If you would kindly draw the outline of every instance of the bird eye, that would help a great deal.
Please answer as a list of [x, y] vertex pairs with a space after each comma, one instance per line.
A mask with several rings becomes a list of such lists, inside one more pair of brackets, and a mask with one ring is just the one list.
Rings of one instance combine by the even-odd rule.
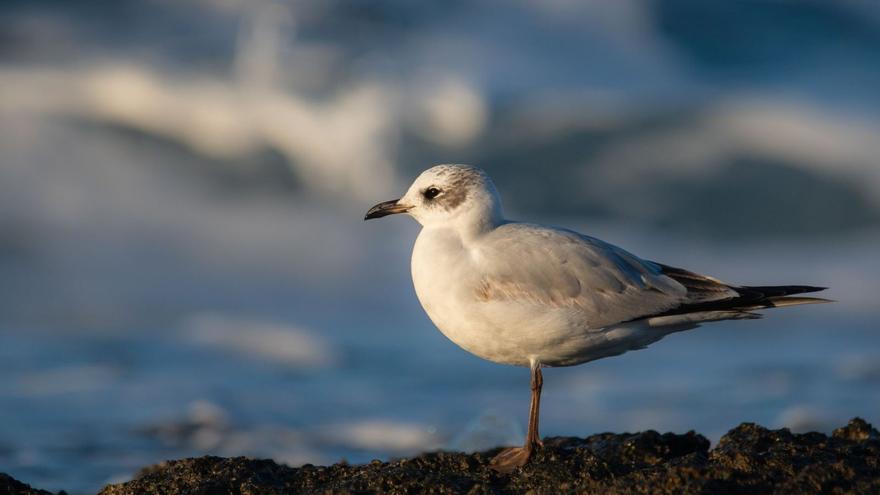
[[440, 194], [441, 190], [435, 187], [430, 187], [424, 191], [423, 194], [425, 198], [430, 200], [434, 198]]

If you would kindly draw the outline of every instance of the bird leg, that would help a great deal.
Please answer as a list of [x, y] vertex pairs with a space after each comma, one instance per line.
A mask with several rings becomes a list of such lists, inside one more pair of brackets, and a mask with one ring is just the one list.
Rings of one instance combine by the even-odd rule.
[[539, 363], [531, 366], [531, 397], [528, 429], [524, 445], [520, 447], [512, 447], [503, 450], [492, 459], [490, 466], [493, 470], [504, 473], [510, 472], [526, 464], [536, 449], [543, 446], [538, 430], [540, 401], [543, 379]]
[[531, 379], [531, 396], [529, 420], [528, 430], [526, 440], [526, 445], [544, 447], [539, 432], [539, 415], [541, 394], [543, 383], [543, 376], [539, 365], [532, 370]]

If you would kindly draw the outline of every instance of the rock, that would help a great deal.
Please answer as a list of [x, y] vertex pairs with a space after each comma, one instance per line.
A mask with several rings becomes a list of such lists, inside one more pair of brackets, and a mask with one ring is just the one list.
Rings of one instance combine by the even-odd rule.
[[52, 495], [51, 492], [32, 488], [31, 486], [21, 482], [4, 473], [0, 473], [0, 494], [7, 495]]
[[146, 469], [130, 482], [105, 487], [100, 495], [116, 495], [145, 493], [236, 494], [329, 493], [552, 493], [583, 492], [604, 494], [623, 493], [665, 494], [697, 493], [880, 493], [880, 438], [874, 428], [861, 419], [854, 419], [845, 427], [837, 429], [831, 437], [819, 433], [793, 434], [786, 429], [770, 430], [747, 422], [728, 432], [711, 451], [707, 439], [691, 431], [682, 435], [650, 431], [633, 434], [600, 434], [585, 438], [547, 438], [544, 447], [527, 466], [508, 475], [495, 473], [487, 465], [498, 449], [478, 454], [430, 453], [407, 459], [353, 466], [343, 463], [325, 467], [307, 465], [300, 468], [285, 467], [264, 459], [204, 457], [170, 461]]
[[880, 433], [864, 420], [860, 418], [855, 418], [850, 421], [846, 427], [837, 428], [833, 432], [833, 437], [838, 438], [859, 441], [870, 439], [876, 439], [880, 438]]

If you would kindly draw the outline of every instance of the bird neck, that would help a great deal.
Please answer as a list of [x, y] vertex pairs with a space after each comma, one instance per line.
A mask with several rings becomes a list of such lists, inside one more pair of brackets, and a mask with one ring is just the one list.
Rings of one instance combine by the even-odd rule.
[[491, 204], [484, 208], [473, 209], [452, 219], [448, 226], [455, 231], [464, 243], [468, 242], [490, 232], [505, 222], [499, 205], [495, 204]]

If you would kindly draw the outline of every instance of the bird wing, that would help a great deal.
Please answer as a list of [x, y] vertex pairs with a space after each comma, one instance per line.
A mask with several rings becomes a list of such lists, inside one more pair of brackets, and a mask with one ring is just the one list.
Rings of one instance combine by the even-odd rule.
[[[678, 281], [664, 274], [661, 265], [641, 259], [622, 249], [597, 239], [566, 230], [521, 223], [510, 223], [499, 227], [485, 238], [476, 254], [479, 259], [474, 290], [477, 299], [483, 302], [516, 302], [577, 311], [589, 328], [596, 329], [669, 311], [689, 301], [688, 288]], [[737, 293], [728, 288], [710, 296], [729, 298]]]

